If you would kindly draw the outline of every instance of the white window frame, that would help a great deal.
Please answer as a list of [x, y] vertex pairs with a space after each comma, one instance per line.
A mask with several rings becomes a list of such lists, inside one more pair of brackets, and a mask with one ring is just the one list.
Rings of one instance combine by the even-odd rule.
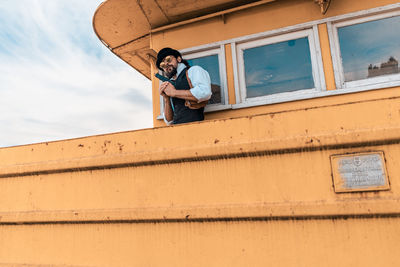
[[[318, 32], [317, 26], [311, 28], [287, 33], [282, 33], [278, 35], [263, 37], [265, 38], [240, 43], [236, 43], [236, 50], [237, 74], [238, 80], [236, 88], [237, 102], [236, 107], [252, 106], [262, 104], [268, 104], [302, 99], [306, 96], [312, 97], [310, 95], [326, 90], [324, 74], [320, 48]], [[245, 74], [243, 52], [246, 49], [263, 46], [301, 38], [308, 37], [312, 69], [312, 73], [314, 84], [314, 88], [305, 89], [296, 91], [280, 93], [256, 97], [246, 98], [247, 91], [245, 83]]]
[[[225, 46], [221, 45], [215, 46], [209, 46], [197, 48], [192, 48], [180, 50], [183, 58], [188, 60], [196, 58], [210, 56], [214, 55], [218, 55], [219, 68], [219, 72], [221, 84], [221, 99], [222, 103], [211, 104], [207, 104], [204, 111], [209, 112], [221, 110], [231, 109], [231, 105], [228, 103], [229, 99], [228, 97], [227, 80], [226, 70], [225, 53]], [[160, 112], [161, 114], [157, 116], [157, 119], [161, 120], [163, 119], [164, 105], [163, 98], [164, 97], [160, 96]]]
[[338, 28], [346, 26], [349, 26], [371, 21], [374, 21], [391, 17], [400, 16], [400, 11], [398, 10], [396, 11], [388, 12], [372, 15], [361, 17], [352, 18], [344, 20], [340, 20], [329, 22], [327, 23], [328, 27], [328, 31], [331, 49], [335, 79], [337, 89], [360, 89], [364, 90], [373, 89], [385, 88], [400, 85], [400, 74], [394, 74], [375, 77], [352, 81], [346, 82], [345, 80], [339, 41], [338, 32]]
[[216, 47], [210, 47], [205, 50], [187, 49], [180, 51], [183, 58], [188, 60], [196, 58], [217, 55], [218, 57], [219, 67], [219, 71], [221, 86], [221, 103], [207, 104], [205, 108], [205, 112], [209, 112], [227, 109], [231, 108], [231, 105], [228, 104], [228, 100], [227, 77], [226, 73], [225, 50], [225, 45], [221, 45]]
[[[363, 20], [367, 21], [373, 19], [390, 17], [390, 14], [398, 14], [400, 11], [400, 3], [396, 3], [378, 7], [312, 21], [259, 33], [237, 37], [212, 43], [181, 50], [183, 54], [188, 54], [219, 48], [223, 51], [223, 55], [219, 58], [224, 70], [222, 83], [224, 83], [224, 93], [227, 101], [228, 97], [227, 90], [227, 83], [225, 55], [225, 44], [231, 44], [234, 84], [236, 99], [236, 104], [231, 105], [227, 104], [211, 108], [206, 107], [206, 111], [213, 111], [231, 109], [239, 109], [254, 106], [258, 106], [291, 101], [338, 95], [348, 94], [396, 86], [400, 85], [400, 81], [388, 81], [371, 84], [364, 86], [360, 84], [355, 87], [343, 87], [342, 80], [339, 75], [344, 75], [340, 71], [341, 63], [337, 38], [334, 27], [346, 22], [350, 23]], [[241, 44], [253, 41], [276, 36], [282, 36], [284, 34], [312, 29], [315, 48], [315, 54], [311, 52], [311, 56], [315, 55], [317, 60], [320, 85], [320, 90], [311, 90], [297, 94], [296, 92], [291, 92], [281, 93], [279, 98], [271, 98], [271, 94], [258, 101], [246, 102], [241, 102], [238, 66], [237, 46]], [[318, 31], [318, 25], [327, 23], [331, 54], [334, 71], [336, 87], [337, 90], [326, 90], [325, 78], [320, 47]], [[162, 112], [163, 112], [162, 97], [160, 97], [161, 105], [161, 114], [156, 119], [163, 119]], [[309, 41], [311, 47], [313, 42]]]

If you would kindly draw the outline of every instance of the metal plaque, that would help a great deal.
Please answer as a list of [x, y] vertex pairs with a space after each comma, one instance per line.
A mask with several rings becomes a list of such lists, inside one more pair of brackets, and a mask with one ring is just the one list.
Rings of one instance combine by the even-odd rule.
[[331, 155], [331, 164], [334, 183], [335, 192], [344, 192], [365, 191], [388, 190], [390, 187], [386, 171], [384, 156], [383, 152], [370, 152], [366, 153], [359, 153], [339, 155]]

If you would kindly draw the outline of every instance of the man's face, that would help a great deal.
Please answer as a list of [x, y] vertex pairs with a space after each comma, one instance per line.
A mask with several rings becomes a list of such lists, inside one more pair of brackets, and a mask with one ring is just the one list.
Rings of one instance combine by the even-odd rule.
[[177, 66], [181, 59], [179, 56], [178, 59], [171, 55], [166, 57], [165, 57], [161, 63], [160, 62], [160, 66], [163, 70], [169, 79], [175, 76], [177, 72]]

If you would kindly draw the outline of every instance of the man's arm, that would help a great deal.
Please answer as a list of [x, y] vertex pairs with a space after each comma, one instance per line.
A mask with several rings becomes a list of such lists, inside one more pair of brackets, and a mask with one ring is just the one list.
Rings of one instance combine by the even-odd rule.
[[189, 90], [178, 90], [171, 84], [167, 82], [162, 83], [160, 90], [168, 96], [173, 97], [199, 102], [205, 101], [211, 98], [211, 81], [208, 72], [199, 66], [192, 66], [188, 71], [188, 75], [193, 87]]
[[211, 87], [211, 80], [208, 72], [201, 67], [199, 66], [194, 66], [188, 69], [188, 76], [192, 83], [193, 88], [190, 89], [191, 94], [196, 98], [197, 102], [200, 102], [205, 101], [210, 99], [212, 94]]
[[173, 114], [172, 107], [170, 99], [170, 97], [166, 96], [163, 97], [164, 103], [164, 121], [165, 121], [167, 125], [171, 124], [173, 120]]
[[159, 90], [160, 95], [163, 97], [164, 104], [164, 108], [163, 115], [165, 123], [168, 125], [172, 124], [173, 120], [173, 111], [171, 101], [169, 96], [164, 93], [165, 87], [167, 86], [167, 82], [165, 82], [160, 85]]
[[199, 100], [195, 97], [193, 95], [190, 90], [177, 90], [172, 84], [168, 82], [164, 82], [161, 86], [160, 91], [161, 89], [163, 93], [170, 97], [173, 97], [188, 100], [197, 101]]

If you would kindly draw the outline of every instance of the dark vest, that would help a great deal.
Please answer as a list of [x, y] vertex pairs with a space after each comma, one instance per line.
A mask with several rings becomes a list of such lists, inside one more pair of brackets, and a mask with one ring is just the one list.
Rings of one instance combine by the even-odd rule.
[[[172, 98], [172, 102], [174, 109], [173, 124], [178, 124], [204, 120], [204, 108], [196, 109], [191, 109], [185, 106], [185, 100], [178, 98]], [[189, 90], [190, 88], [187, 78], [186, 73], [188, 70], [188, 68], [185, 68], [176, 79], [176, 84], [175, 88], [178, 90]]]

